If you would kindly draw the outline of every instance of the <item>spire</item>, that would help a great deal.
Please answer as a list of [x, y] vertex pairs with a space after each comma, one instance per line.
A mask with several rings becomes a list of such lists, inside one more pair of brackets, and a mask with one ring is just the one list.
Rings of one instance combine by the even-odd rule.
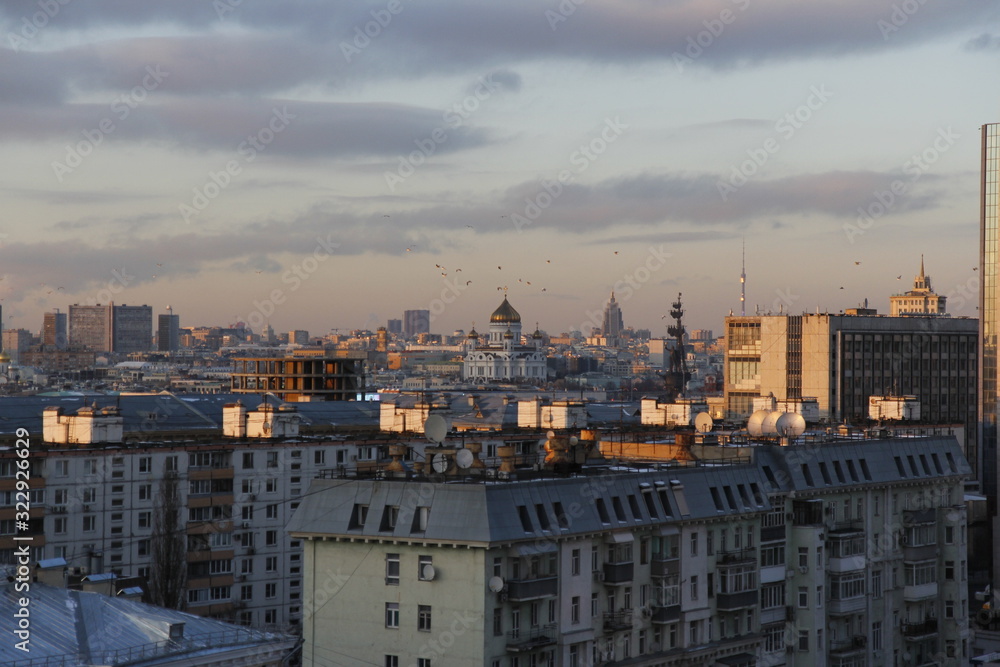
[[741, 294], [740, 298], [741, 308], [741, 316], [745, 316], [745, 285], [746, 281], [745, 264], [745, 236], [743, 237], [742, 252], [742, 266], [740, 282], [741, 282]]
[[921, 261], [920, 276], [922, 279], [925, 275], [924, 264], [924, 256], [922, 253], [921, 257]]

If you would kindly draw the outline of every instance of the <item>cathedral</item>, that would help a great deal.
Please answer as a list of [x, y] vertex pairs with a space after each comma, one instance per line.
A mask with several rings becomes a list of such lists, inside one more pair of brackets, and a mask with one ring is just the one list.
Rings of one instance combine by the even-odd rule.
[[542, 347], [542, 334], [536, 329], [528, 345], [523, 345], [521, 341], [522, 328], [520, 314], [511, 306], [505, 294], [503, 301], [490, 317], [489, 334], [484, 345], [480, 340], [480, 335], [474, 329], [467, 335], [463, 369], [463, 379], [472, 382], [541, 382], [547, 379], [546, 360]]

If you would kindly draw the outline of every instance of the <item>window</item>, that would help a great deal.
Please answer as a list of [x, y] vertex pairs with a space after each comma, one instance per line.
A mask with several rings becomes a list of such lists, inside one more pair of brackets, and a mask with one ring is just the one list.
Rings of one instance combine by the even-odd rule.
[[390, 531], [395, 529], [398, 517], [399, 510], [399, 506], [391, 506], [387, 505], [384, 509], [380, 531]]
[[937, 575], [936, 562], [932, 560], [915, 563], [904, 563], [905, 586], [915, 586], [933, 583], [937, 581]]
[[85, 515], [83, 518], [83, 530], [86, 532], [91, 532], [95, 530], [96, 526], [96, 517], [92, 515]]
[[250, 584], [246, 584], [241, 586], [241, 600], [247, 601], [252, 600], [253, 594], [253, 586]]
[[698, 533], [695, 532], [690, 535], [690, 555], [695, 558], [698, 554]]
[[266, 453], [266, 468], [277, 468], [279, 460], [279, 452], [275, 451], [270, 451]]
[[883, 644], [882, 621], [877, 621], [872, 623], [872, 650], [883, 650]]
[[350, 521], [349, 528], [356, 529], [364, 527], [367, 517], [369, 506], [366, 504], [355, 504]]
[[253, 558], [247, 558], [241, 560], [241, 574], [253, 574]]
[[945, 561], [944, 574], [944, 578], [949, 581], [954, 579], [954, 574], [955, 570], [954, 565], [954, 561]]
[[385, 579], [386, 585], [399, 585], [400, 571], [400, 559], [398, 553], [387, 553], [385, 560], [386, 575]]
[[417, 658], [417, 667], [431, 667], [431, 658]]
[[418, 631], [429, 632], [431, 631], [431, 606], [427, 605], [418, 605]]
[[945, 618], [951, 619], [955, 617], [955, 604], [953, 600], [945, 600]]
[[265, 598], [272, 599], [276, 597], [277, 595], [276, 583], [266, 583], [265, 586]]
[[318, 449], [314, 451], [314, 464], [319, 465], [325, 465], [325, 450]]
[[266, 506], [266, 519], [278, 519], [278, 504], [270, 504]]
[[767, 653], [772, 653], [784, 650], [784, 631], [785, 629], [783, 625], [773, 625], [762, 629], [764, 636], [764, 651]]
[[142, 474], [147, 474], [151, 472], [152, 464], [152, 457], [145, 456], [138, 458], [138, 472]]
[[277, 530], [268, 530], [265, 534], [265, 546], [277, 546]]
[[798, 547], [798, 565], [800, 568], [804, 567], [808, 567], [808, 547]]
[[385, 603], [385, 628], [399, 628], [399, 603]]
[[874, 598], [880, 598], [883, 592], [882, 581], [882, 574], [881, 570], [872, 570], [871, 587], [872, 585], [871, 593]]
[[150, 555], [151, 544], [149, 539], [144, 539], [137, 542], [137, 555], [140, 557], [145, 557]]
[[265, 485], [265, 491], [268, 493], [275, 493], [277, 490], [277, 480], [274, 478], [267, 478]]
[[278, 558], [275, 556], [268, 556], [265, 561], [265, 572], [273, 572], [277, 571], [277, 566]]
[[244, 452], [242, 455], [242, 469], [247, 470], [254, 468], [254, 452]]
[[698, 575], [693, 575], [690, 579], [690, 599], [693, 601], [698, 600]]
[[67, 523], [67, 517], [56, 517], [54, 520], [53, 529], [55, 534], [62, 534], [66, 533]]
[[143, 511], [138, 513], [138, 528], [150, 528], [152, 524], [152, 513], [149, 511]]
[[502, 627], [503, 609], [498, 607], [493, 609], [493, 636], [501, 636], [503, 633]]
[[390, 655], [386, 654], [384, 661], [384, 667], [399, 667], [399, 661], [398, 656], [394, 655]]
[[430, 506], [418, 506], [415, 510], [411, 527], [411, 532], [426, 532], [428, 526]]
[[57, 460], [55, 463], [55, 476], [60, 477], [67, 477], [69, 473], [68, 470], [68, 460]]
[[831, 575], [830, 582], [831, 586], [830, 589], [831, 599], [836, 600], [846, 600], [861, 597], [865, 595], [865, 572], [856, 572], [842, 575], [836, 574]]
[[804, 586], [800, 586], [798, 589], [798, 608], [808, 608], [808, 588]]
[[785, 547], [784, 543], [773, 544], [775, 545], [762, 546], [760, 551], [761, 563], [761, 567], [765, 567], [784, 566], [785, 562]]
[[761, 609], [771, 609], [785, 606], [785, 587], [784, 583], [777, 583], [775, 584], [766, 584], [761, 587]]
[[252, 521], [253, 517], [253, 505], [243, 505], [241, 509], [241, 516], [242, 520], [247, 521]]
[[432, 556], [428, 555], [420, 555], [418, 558], [418, 569], [417, 578], [421, 581], [431, 581], [434, 575], [432, 561]]
[[591, 617], [597, 617], [599, 610], [599, 597], [598, 593], [591, 593]]
[[580, 575], [581, 559], [581, 549], [573, 549], [571, 552], [571, 572], [572, 576], [576, 576]]
[[797, 647], [799, 651], [809, 651], [809, 630], [800, 630], [798, 634], [798, 643]]
[[264, 623], [267, 624], [273, 625], [277, 623], [277, 610], [272, 608], [265, 610], [264, 615]]

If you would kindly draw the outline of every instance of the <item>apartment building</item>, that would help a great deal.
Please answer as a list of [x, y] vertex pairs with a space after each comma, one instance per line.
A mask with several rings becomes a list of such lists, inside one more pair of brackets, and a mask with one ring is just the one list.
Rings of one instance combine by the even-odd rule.
[[495, 667], [614, 665], [780, 665], [822, 667], [967, 664], [969, 647], [964, 482], [971, 471], [955, 439], [931, 437], [754, 448], [752, 461], [727, 465], [670, 467], [586, 467], [572, 477], [509, 467], [441, 482], [421, 477], [314, 481], [288, 528], [291, 538], [304, 541], [305, 605], [303, 660], [305, 665], [487, 665]]

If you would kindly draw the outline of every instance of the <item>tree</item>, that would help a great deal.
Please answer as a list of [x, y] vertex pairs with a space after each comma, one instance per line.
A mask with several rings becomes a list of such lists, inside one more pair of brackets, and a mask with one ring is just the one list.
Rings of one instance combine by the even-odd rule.
[[185, 602], [183, 594], [186, 581], [186, 543], [181, 522], [182, 508], [178, 491], [178, 478], [175, 473], [168, 472], [160, 483], [154, 511], [153, 533], [151, 540], [151, 549], [152, 561], [149, 584], [150, 597], [153, 604], [172, 609], [183, 609]]

